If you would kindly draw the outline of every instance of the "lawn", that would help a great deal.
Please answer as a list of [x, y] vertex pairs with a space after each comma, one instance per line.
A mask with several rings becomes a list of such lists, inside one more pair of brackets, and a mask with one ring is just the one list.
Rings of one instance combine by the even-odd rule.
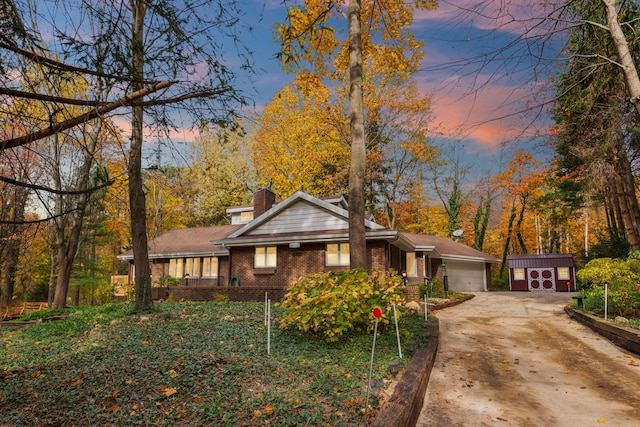
[[[156, 304], [154, 312], [142, 315], [132, 314], [130, 305], [112, 305], [71, 309], [69, 318], [35, 324], [24, 329], [0, 328], [0, 426], [39, 425], [43, 426], [134, 425], [172, 426], [299, 426], [363, 426], [366, 389], [373, 334], [353, 334], [332, 345], [300, 332], [276, 328], [281, 309], [272, 306], [271, 354], [267, 354], [267, 334], [263, 303], [185, 302]], [[373, 378], [388, 381], [387, 363], [399, 359], [394, 325], [387, 325], [379, 330], [374, 357]], [[403, 311], [400, 321], [401, 341], [423, 343], [424, 315]], [[404, 344], [402, 364], [408, 363], [413, 350]]]

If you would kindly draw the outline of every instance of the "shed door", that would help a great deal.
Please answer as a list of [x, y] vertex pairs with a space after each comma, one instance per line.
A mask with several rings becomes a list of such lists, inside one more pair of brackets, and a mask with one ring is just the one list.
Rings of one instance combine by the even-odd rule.
[[554, 268], [529, 268], [528, 271], [528, 283], [530, 291], [541, 290], [551, 290], [555, 291], [555, 285]]

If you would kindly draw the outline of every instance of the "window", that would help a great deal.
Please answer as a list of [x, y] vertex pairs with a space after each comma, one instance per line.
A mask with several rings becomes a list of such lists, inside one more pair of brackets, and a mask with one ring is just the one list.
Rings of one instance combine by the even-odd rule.
[[514, 268], [513, 271], [513, 276], [514, 280], [525, 280], [525, 277], [524, 268]]
[[186, 258], [184, 274], [189, 274], [191, 278], [198, 277], [200, 276], [200, 258]]
[[339, 243], [337, 244], [327, 244], [326, 251], [326, 266], [350, 266], [350, 260], [349, 243]]
[[408, 276], [417, 276], [417, 272], [416, 253], [414, 252], [407, 252], [406, 255], [406, 272]]
[[218, 277], [218, 257], [204, 257], [202, 261], [203, 267], [203, 271], [202, 273], [203, 277]]
[[240, 215], [240, 223], [247, 223], [253, 220], [253, 211], [247, 211], [245, 212], [241, 212]]
[[174, 259], [170, 259], [169, 266], [169, 275], [176, 278], [180, 278], [183, 277], [183, 259], [181, 258], [172, 258]]
[[277, 254], [276, 247], [274, 246], [272, 247], [256, 247], [254, 262], [254, 268], [263, 268], [276, 267]]
[[559, 267], [557, 268], [558, 280], [569, 280], [570, 278], [570, 274], [569, 267]]

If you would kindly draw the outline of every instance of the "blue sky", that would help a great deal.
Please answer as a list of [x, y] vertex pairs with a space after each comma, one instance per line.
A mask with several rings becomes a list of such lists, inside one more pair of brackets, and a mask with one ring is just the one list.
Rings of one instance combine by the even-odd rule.
[[[432, 11], [418, 11], [413, 28], [418, 37], [425, 42], [425, 58], [422, 69], [415, 77], [422, 91], [433, 96], [433, 141], [484, 169], [503, 167], [516, 148], [526, 148], [537, 152], [538, 157], [545, 158], [550, 154], [537, 146], [546, 139], [550, 122], [548, 110], [535, 107], [548, 98], [553, 88], [549, 85], [547, 73], [555, 71], [527, 58], [524, 53], [530, 48], [524, 38], [518, 43], [512, 42], [525, 33], [529, 39], [544, 33], [544, 28], [530, 29], [537, 22], [533, 18], [545, 14], [529, 1], [518, 0], [481, 2], [477, 0], [441, 0], [439, 8]], [[253, 87], [246, 90], [258, 113], [272, 99], [273, 95], [292, 80], [293, 76], [282, 71], [276, 57], [279, 47], [271, 33], [274, 23], [285, 19], [285, 7], [281, 0], [244, 0], [246, 11], [245, 22], [254, 28], [242, 39], [253, 50], [257, 72]], [[497, 50], [511, 43], [510, 49]], [[519, 113], [527, 108], [532, 108], [528, 113]]]
[[[434, 139], [447, 144], [455, 144], [471, 158], [481, 159], [503, 157], [502, 147], [507, 143], [507, 152], [517, 146], [532, 148], [545, 137], [550, 122], [548, 113], [534, 118], [541, 110], [534, 108], [528, 113], [515, 114], [526, 108], [538, 105], [549, 96], [549, 87], [545, 73], [555, 71], [524, 57], [525, 40], [514, 44], [513, 40], [525, 33], [530, 39], [543, 33], [544, 29], [531, 30], [535, 17], [545, 14], [529, 1], [520, 0], [480, 2], [473, 0], [445, 1], [439, 1], [440, 7], [433, 11], [418, 11], [413, 27], [415, 34], [425, 42], [425, 60], [421, 71], [415, 77], [423, 91], [433, 95], [434, 123]], [[277, 59], [278, 46], [273, 39], [271, 28], [276, 21], [284, 19], [284, 7], [280, 0], [251, 0], [255, 5], [255, 19], [262, 10], [261, 20], [256, 22], [250, 46], [255, 46], [256, 64], [265, 71], [257, 76], [255, 101], [258, 111], [279, 90], [293, 78], [281, 71]], [[495, 49], [509, 44], [513, 44], [509, 49], [499, 52]]]

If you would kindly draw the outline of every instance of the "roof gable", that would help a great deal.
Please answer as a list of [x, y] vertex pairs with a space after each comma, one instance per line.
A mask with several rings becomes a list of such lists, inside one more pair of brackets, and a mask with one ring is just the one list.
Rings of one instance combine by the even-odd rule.
[[[234, 238], [244, 236], [253, 236], [295, 233], [310, 233], [324, 231], [348, 230], [348, 211], [335, 205], [298, 191], [288, 198], [267, 211], [227, 237]], [[373, 222], [365, 219], [365, 227], [376, 230], [385, 228]]]

